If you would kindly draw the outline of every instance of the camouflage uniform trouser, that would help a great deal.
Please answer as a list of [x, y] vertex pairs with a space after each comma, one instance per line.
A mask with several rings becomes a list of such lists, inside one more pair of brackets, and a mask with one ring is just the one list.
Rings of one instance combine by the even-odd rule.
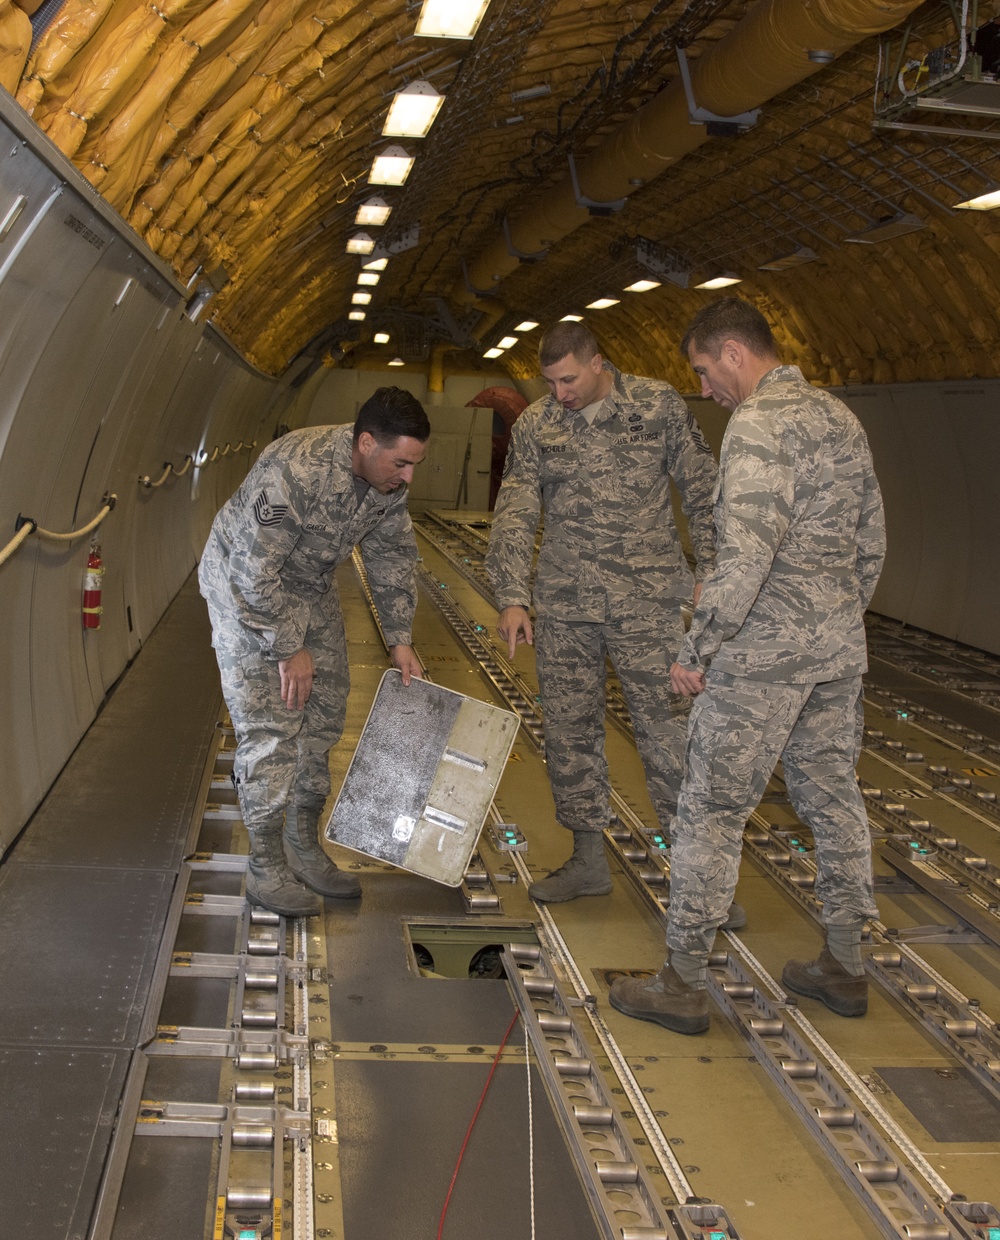
[[559, 823], [574, 831], [602, 831], [608, 824], [610, 790], [605, 750], [606, 656], [610, 658], [621, 683], [631, 715], [636, 742], [644, 765], [649, 795], [661, 825], [666, 830], [675, 811], [683, 771], [684, 751], [690, 703], [670, 691], [669, 666], [684, 635], [678, 618], [676, 633], [664, 625], [662, 611], [655, 622], [648, 617], [635, 617], [603, 623], [567, 622], [540, 615], [535, 630], [536, 668], [542, 701], [547, 765]]
[[822, 902], [825, 925], [856, 925], [879, 914], [874, 901], [870, 835], [866, 811], [855, 775], [863, 724], [860, 676], [816, 684], [790, 684], [748, 679], [709, 671], [706, 688], [695, 700], [690, 722], [686, 774], [673, 830], [667, 946], [700, 958], [711, 950], [717, 927], [725, 921], [736, 888], [744, 824], [761, 799], [779, 757], [791, 803], [799, 819], [814, 832], [818, 875], [815, 893]]
[[259, 826], [280, 817], [288, 804], [321, 808], [331, 790], [328, 753], [342, 735], [350, 682], [344, 628], [340, 610], [327, 615], [308, 629], [304, 643], [315, 661], [315, 675], [310, 696], [303, 710], [288, 710], [281, 700], [278, 662], [264, 658], [254, 633], [231, 621], [218, 623], [213, 610], [213, 638], [221, 675], [223, 694], [237, 738], [233, 773], [245, 825]]

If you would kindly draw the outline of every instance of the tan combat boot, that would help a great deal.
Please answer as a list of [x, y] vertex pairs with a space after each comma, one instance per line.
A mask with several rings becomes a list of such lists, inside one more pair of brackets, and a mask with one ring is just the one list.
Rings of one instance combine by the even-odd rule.
[[615, 1009], [627, 1015], [657, 1023], [672, 1031], [688, 1035], [695, 1035], [707, 1031], [710, 1023], [707, 991], [689, 986], [666, 963], [659, 973], [650, 978], [620, 977], [613, 982], [610, 991], [610, 1002]]
[[310, 889], [322, 895], [335, 898], [359, 898], [362, 893], [360, 881], [355, 875], [339, 870], [321, 847], [318, 837], [318, 826], [320, 807], [290, 806], [286, 809], [284, 836], [285, 851], [292, 874]]
[[563, 866], [552, 872], [545, 878], [529, 885], [528, 894], [534, 900], [545, 903], [569, 901], [582, 896], [611, 894], [612, 881], [604, 849], [603, 832], [574, 831], [573, 854]]
[[796, 994], [818, 999], [834, 1012], [843, 1016], [862, 1016], [867, 1012], [868, 1000], [868, 981], [866, 975], [856, 976], [848, 972], [825, 946], [817, 960], [807, 962], [789, 961], [782, 972], [782, 986]]
[[282, 825], [280, 819], [248, 828], [251, 844], [251, 851], [246, 882], [246, 897], [250, 903], [287, 917], [313, 916], [323, 913], [323, 902], [297, 881], [286, 862], [282, 846]]

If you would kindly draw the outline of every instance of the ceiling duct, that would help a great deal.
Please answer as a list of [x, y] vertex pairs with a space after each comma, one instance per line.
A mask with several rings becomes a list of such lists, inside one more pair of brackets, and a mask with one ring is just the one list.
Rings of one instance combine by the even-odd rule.
[[[722, 39], [689, 65], [692, 95], [699, 108], [720, 117], [739, 117], [823, 68], [810, 55], [817, 48], [837, 55], [869, 36], [891, 29], [919, 6], [921, 0], [812, 0], [762, 0]], [[582, 198], [599, 203], [613, 203], [628, 196], [637, 184], [651, 180], [709, 139], [706, 124], [692, 122], [684, 84], [679, 77], [576, 165], [574, 179], [566, 178], [529, 209], [509, 218], [506, 231], [467, 265], [467, 277], [453, 288], [452, 297], [463, 303], [493, 287], [519, 266], [518, 252], [535, 255], [591, 219], [587, 209], [579, 205], [574, 182]]]

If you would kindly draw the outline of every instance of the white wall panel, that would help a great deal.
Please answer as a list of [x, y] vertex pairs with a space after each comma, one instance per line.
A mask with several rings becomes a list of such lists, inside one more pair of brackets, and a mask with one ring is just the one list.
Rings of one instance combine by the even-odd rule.
[[888, 549], [887, 558], [872, 604], [874, 611], [899, 619], [910, 613], [921, 562], [926, 515], [923, 505], [910, 441], [898, 410], [888, 392], [870, 388], [837, 393], [854, 409], [867, 432], [885, 505]]
[[[971, 534], [968, 481], [956, 439], [955, 426], [942, 405], [939, 388], [910, 385], [892, 390], [898, 428], [912, 460], [920, 513], [920, 556], [906, 622], [951, 637], [958, 637], [959, 620], [968, 590], [968, 553]], [[903, 536], [897, 527], [892, 533], [898, 543]]]
[[965, 549], [967, 564], [967, 586], [957, 617], [956, 634], [962, 641], [1000, 654], [1000, 503], [997, 498], [1000, 469], [1000, 384], [987, 388], [966, 385], [962, 390], [946, 386], [942, 391], [942, 404], [954, 431], [954, 442], [965, 472], [969, 510], [969, 538]]
[[266, 442], [289, 394], [282, 384], [253, 372], [218, 335], [184, 315], [185, 290], [100, 202], [72, 168], [41, 138], [36, 152], [0, 123], [0, 219], [22, 198], [20, 214], [0, 244], [0, 546], [13, 536], [19, 512], [60, 533], [82, 526], [100, 509], [104, 493], [116, 491], [119, 503], [98, 532], [105, 563], [102, 627], [84, 633], [81, 612], [83, 578], [90, 539], [56, 544], [32, 536], [0, 570], [0, 624], [8, 637], [0, 647], [0, 762], [0, 850], [7, 846], [36, 807], [116, 680], [193, 568], [215, 510], [244, 476], [252, 453], [235, 452], [152, 491], [139, 487], [139, 475], [159, 476], [167, 459], [181, 466], [187, 453], [256, 437]]

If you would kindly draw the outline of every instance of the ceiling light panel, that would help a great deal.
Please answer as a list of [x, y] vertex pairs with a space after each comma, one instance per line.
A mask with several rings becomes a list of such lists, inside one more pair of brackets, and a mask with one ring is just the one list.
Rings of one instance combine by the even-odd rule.
[[370, 260], [363, 264], [363, 270], [370, 272], [375, 271], [380, 272], [385, 270], [388, 260], [385, 256]]
[[518, 338], [515, 336], [505, 336], [498, 342], [497, 347], [503, 350], [511, 347], [518, 342]]
[[579, 322], [583, 322], [583, 316], [571, 314], [564, 315], [560, 321]]
[[818, 255], [809, 247], [800, 247], [796, 250], [779, 255], [758, 267], [758, 270], [765, 271], [780, 272], [796, 266], [818, 261]]
[[380, 279], [379, 273], [363, 271], [358, 275], [357, 284], [364, 286], [373, 286], [377, 285]]
[[501, 356], [504, 350], [498, 347], [495, 347], [488, 350], [483, 354], [484, 358], [493, 359]]
[[355, 224], [365, 226], [380, 226], [386, 223], [393, 208], [379, 197], [372, 197], [361, 204], [358, 208], [355, 218]]
[[888, 216], [878, 220], [860, 233], [842, 238], [845, 243], [869, 245], [892, 239], [922, 229], [926, 226], [923, 220], [911, 213], [898, 212], [893, 216]]
[[362, 310], [351, 310], [348, 315], [348, 320], [359, 322], [366, 320], [366, 313]]
[[464, 39], [473, 38], [488, 7], [489, 0], [424, 0], [415, 30], [416, 36]]
[[538, 322], [530, 320], [524, 320], [514, 328], [514, 332], [525, 332], [533, 330], [539, 326]]
[[369, 176], [369, 184], [377, 185], [399, 186], [404, 184], [412, 168], [414, 161], [402, 147], [390, 146], [374, 159]]
[[661, 286], [661, 282], [647, 279], [640, 279], [626, 287], [624, 291], [635, 292], [645, 292]]
[[715, 290], [725, 288], [742, 282], [740, 278], [734, 275], [726, 274], [705, 281], [694, 286], [696, 289]]
[[995, 209], [1000, 207], [1000, 188], [997, 188], [962, 202], [954, 204], [956, 208], [983, 211]]
[[416, 81], [406, 86], [395, 95], [382, 130], [383, 136], [422, 138], [428, 133], [444, 101], [444, 96], [440, 95], [431, 84], [425, 81]]
[[587, 309], [600, 310], [619, 304], [619, 300], [610, 298], [601, 298], [587, 304]]
[[369, 292], [363, 291], [355, 291], [352, 296], [352, 304], [359, 305], [366, 305], [370, 304], [373, 295]]
[[389, 342], [391, 336], [386, 332], [376, 332], [373, 338], [375, 344], [384, 344]]
[[405, 364], [403, 360], [397, 356], [388, 363], [389, 366], [397, 367], [401, 367]]
[[354, 254], [367, 255], [373, 251], [375, 243], [371, 236], [363, 232], [358, 232], [348, 239], [345, 252]]

